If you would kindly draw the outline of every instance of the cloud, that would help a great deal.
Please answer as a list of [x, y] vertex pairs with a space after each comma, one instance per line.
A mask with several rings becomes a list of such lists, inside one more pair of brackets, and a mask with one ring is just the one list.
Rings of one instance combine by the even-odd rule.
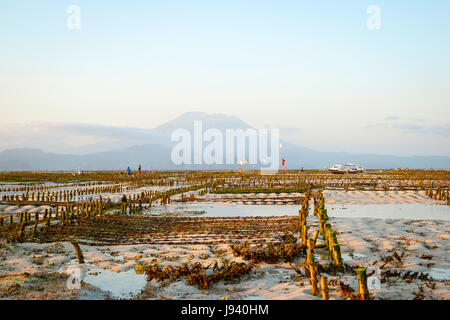
[[398, 116], [389, 116], [384, 119], [384, 120], [389, 121], [394, 120], [398, 120], [401, 118]]
[[64, 134], [82, 136], [91, 136], [101, 138], [122, 140], [133, 139], [144, 140], [154, 135], [154, 131], [150, 129], [144, 129], [128, 127], [118, 127], [86, 124], [74, 123], [53, 124], [47, 123], [42, 123], [37, 125], [41, 129]]
[[287, 127], [275, 126], [267, 124], [265, 124], [264, 127], [264, 129], [278, 129], [280, 130], [280, 134], [284, 134], [283, 133], [288, 135], [291, 134], [297, 134], [301, 132], [301, 129], [297, 127]]
[[0, 149], [19, 148], [32, 147], [41, 149], [45, 151], [65, 153], [86, 153], [111, 150], [136, 145], [153, 144], [163, 140], [160, 134], [152, 129], [146, 129], [127, 127], [120, 127], [74, 123], [46, 123], [34, 122], [26, 125], [17, 124], [0, 127]]
[[450, 123], [442, 125], [435, 125], [425, 124], [425, 120], [420, 118], [414, 119], [404, 119], [397, 116], [389, 116], [391, 117], [386, 117], [384, 122], [380, 123], [374, 123], [368, 124], [363, 128], [368, 129], [374, 129], [378, 128], [387, 129], [396, 129], [404, 131], [402, 132], [407, 132], [419, 134], [433, 134], [442, 136], [446, 137], [450, 137]]
[[425, 131], [426, 129], [426, 127], [422, 125], [412, 124], [411, 124], [405, 123], [407, 124], [397, 124], [391, 125], [391, 128], [406, 130], [415, 131]]
[[290, 135], [294, 134], [298, 134], [302, 131], [301, 130], [300, 128], [290, 127], [284, 127], [280, 128], [280, 132], [281, 136], [283, 134]]
[[449, 137], [450, 137], [450, 124], [446, 124], [448, 125], [439, 126], [435, 126], [430, 128], [429, 129], [430, 132], [435, 134], [444, 136]]

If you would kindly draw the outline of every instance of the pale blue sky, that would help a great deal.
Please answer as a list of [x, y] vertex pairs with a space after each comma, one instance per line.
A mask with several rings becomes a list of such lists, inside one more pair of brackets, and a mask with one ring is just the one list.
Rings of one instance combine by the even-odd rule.
[[[403, 155], [450, 155], [450, 1], [210, 1], [64, 1], [0, 0], [0, 137], [0, 149], [26, 145], [27, 130], [35, 135], [44, 124], [78, 123], [145, 128], [153, 128], [189, 110], [231, 114], [256, 127], [270, 126], [284, 128], [289, 140], [316, 150], [385, 153]], [[381, 30], [369, 30], [366, 26], [367, 15], [366, 10], [369, 5], [378, 5], [381, 10]], [[68, 5], [77, 4], [81, 10], [81, 30], [69, 30], [66, 25]], [[67, 137], [67, 142], [74, 145], [101, 140], [101, 137]], [[25, 131], [15, 136], [15, 129]]]

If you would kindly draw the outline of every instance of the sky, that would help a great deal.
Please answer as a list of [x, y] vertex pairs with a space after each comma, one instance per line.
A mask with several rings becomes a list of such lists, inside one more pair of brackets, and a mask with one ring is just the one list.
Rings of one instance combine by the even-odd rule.
[[[186, 112], [197, 111], [233, 115], [255, 127], [280, 128], [286, 140], [315, 150], [402, 155], [450, 155], [450, 0], [414, 1], [391, 0], [387, 1], [286, 1], [233, 1], [126, 1], [0, 0], [0, 150], [14, 147], [35, 146], [55, 152], [63, 143], [68, 150], [89, 143], [102, 143], [104, 136], [60, 129], [77, 125], [145, 129], [154, 128]], [[379, 10], [379, 29], [368, 28], [367, 21], [374, 16], [366, 10], [374, 4]], [[73, 23], [73, 11], [67, 11], [73, 5], [80, 9], [80, 29], [69, 29], [68, 20]]]

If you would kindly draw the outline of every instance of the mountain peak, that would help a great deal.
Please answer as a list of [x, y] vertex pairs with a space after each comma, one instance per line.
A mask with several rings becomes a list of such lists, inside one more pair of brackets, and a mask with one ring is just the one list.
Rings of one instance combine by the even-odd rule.
[[164, 132], [171, 131], [181, 128], [189, 130], [193, 130], [194, 121], [202, 121], [203, 127], [205, 129], [213, 128], [221, 130], [230, 129], [236, 129], [240, 128], [245, 129], [252, 127], [246, 123], [235, 116], [227, 115], [218, 113], [214, 114], [210, 114], [203, 112], [189, 112], [183, 114], [172, 120], [162, 125], [155, 128], [155, 130]]

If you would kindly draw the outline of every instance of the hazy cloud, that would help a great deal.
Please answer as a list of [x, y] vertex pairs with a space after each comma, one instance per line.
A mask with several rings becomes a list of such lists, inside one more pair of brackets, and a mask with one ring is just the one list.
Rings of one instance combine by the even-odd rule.
[[289, 135], [294, 134], [298, 134], [302, 131], [301, 130], [300, 128], [292, 127], [286, 127], [284, 128], [280, 128], [280, 135], [286, 134]]
[[151, 129], [146, 129], [127, 127], [119, 127], [73, 123], [32, 123], [25, 125], [19, 124], [4, 126], [0, 128], [0, 149], [19, 148], [29, 147], [40, 148], [46, 151], [69, 153], [85, 153], [110, 150], [135, 145], [149, 144], [157, 142], [161, 137], [158, 133]]
[[396, 116], [389, 116], [391, 117], [386, 117], [384, 122], [380, 123], [374, 123], [368, 124], [363, 128], [368, 129], [380, 128], [389, 129], [396, 129], [401, 130], [405, 132], [411, 132], [423, 134], [434, 134], [443, 136], [450, 137], [450, 123], [442, 125], [436, 125], [426, 124], [424, 119], [417, 118], [412, 120], [408, 119], [404, 119], [400, 117]]
[[38, 127], [47, 130], [57, 133], [67, 134], [71, 135], [88, 136], [94, 136], [99, 138], [116, 139], [120, 140], [133, 139], [140, 139], [144, 140], [154, 135], [155, 134], [154, 130], [148, 129], [144, 129], [129, 127], [120, 127], [97, 125], [74, 123], [52, 124], [46, 123], [38, 124]]
[[384, 120], [388, 121], [393, 120], [398, 120], [401, 118], [398, 116], [389, 116], [384, 119]]
[[430, 127], [429, 130], [432, 133], [448, 137], [450, 137], [450, 124], [446, 124], [448, 125], [438, 126]]

